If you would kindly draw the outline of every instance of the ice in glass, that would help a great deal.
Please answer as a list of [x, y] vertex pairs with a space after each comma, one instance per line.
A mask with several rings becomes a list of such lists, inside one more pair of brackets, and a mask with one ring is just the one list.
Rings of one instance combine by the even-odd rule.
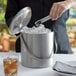
[[13, 58], [7, 57], [9, 58], [5, 58], [3, 61], [4, 69], [5, 76], [17, 76], [18, 66], [18, 59], [17, 58]]

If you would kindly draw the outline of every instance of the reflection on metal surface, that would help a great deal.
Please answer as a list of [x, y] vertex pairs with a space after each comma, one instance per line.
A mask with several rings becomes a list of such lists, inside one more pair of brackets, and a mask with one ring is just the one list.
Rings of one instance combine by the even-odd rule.
[[27, 26], [27, 25], [29, 22], [31, 18], [32, 12], [31, 13], [31, 8], [30, 7], [26, 7], [22, 9], [16, 14], [16, 15], [12, 21], [10, 27], [10, 34], [13, 35], [19, 33], [20, 33], [23, 28], [23, 27]]

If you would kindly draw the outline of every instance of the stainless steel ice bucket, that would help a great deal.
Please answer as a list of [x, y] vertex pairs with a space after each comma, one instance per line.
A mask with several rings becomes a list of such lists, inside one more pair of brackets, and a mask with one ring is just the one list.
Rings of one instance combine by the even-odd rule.
[[35, 34], [21, 33], [21, 37], [20, 35], [21, 41], [21, 55], [22, 65], [26, 67], [39, 68], [47, 67], [51, 65], [52, 65], [53, 55], [53, 46], [54, 36], [54, 32], [49, 32], [51, 33], [41, 34]]
[[[22, 32], [23, 28], [25, 28], [29, 22], [31, 18], [32, 14], [31, 12], [31, 8], [30, 7], [26, 7], [22, 9], [16, 14], [16, 15], [12, 21], [10, 27], [10, 34], [12, 35], [16, 34], [21, 33], [20, 35], [21, 41], [21, 61], [22, 65], [26, 67], [37, 68], [42, 68], [47, 67], [51, 65], [52, 65], [53, 55], [53, 46], [54, 36], [54, 32], [51, 32], [51, 31], [48, 33], [34, 34]], [[34, 24], [39, 25], [39, 23], [42, 23], [50, 19], [50, 17], [48, 16], [44, 18], [39, 20]]]

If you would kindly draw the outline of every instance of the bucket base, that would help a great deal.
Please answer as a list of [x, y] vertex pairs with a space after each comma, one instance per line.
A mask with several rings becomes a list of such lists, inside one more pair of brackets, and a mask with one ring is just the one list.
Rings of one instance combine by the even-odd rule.
[[[21, 64], [25, 67], [32, 68], [46, 68], [51, 66], [52, 68], [53, 64], [53, 56], [52, 54], [51, 58], [47, 59], [40, 59], [38, 60], [31, 57], [29, 57], [31, 56], [27, 54], [25, 55], [22, 54], [21, 60]], [[24, 52], [24, 54], [25, 54], [25, 53]], [[24, 57], [23, 58], [23, 56], [24, 56]]]

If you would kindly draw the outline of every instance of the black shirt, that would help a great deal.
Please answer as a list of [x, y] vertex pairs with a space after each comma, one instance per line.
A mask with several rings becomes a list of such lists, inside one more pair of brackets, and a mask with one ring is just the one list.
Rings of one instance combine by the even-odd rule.
[[[6, 15], [5, 14], [6, 21], [9, 27], [10, 22], [9, 19], [15, 16], [15, 14], [23, 8], [27, 6], [31, 7], [32, 11], [32, 17], [30, 23], [27, 25], [30, 27], [34, 26], [34, 22], [48, 15], [49, 15], [49, 13], [53, 3], [55, 2], [64, 1], [62, 0], [8, 0], [7, 6]], [[52, 26], [53, 23], [54, 22], [50, 20], [49, 22]], [[50, 28], [51, 26], [50, 25], [46, 25], [46, 27]]]

